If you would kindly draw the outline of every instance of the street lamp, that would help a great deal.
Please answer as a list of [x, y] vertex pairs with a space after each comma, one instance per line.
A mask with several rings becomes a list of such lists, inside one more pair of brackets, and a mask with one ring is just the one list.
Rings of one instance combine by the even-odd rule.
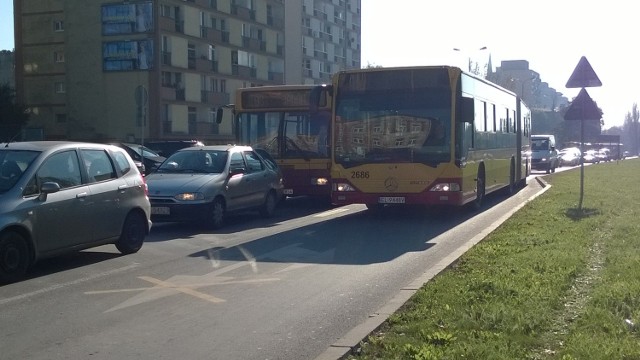
[[[468, 59], [468, 71], [471, 72], [471, 65], [472, 61], [471, 60], [471, 56], [469, 56]], [[477, 51], [485, 50], [488, 48], [485, 46], [482, 47], [476, 50]], [[462, 52], [464, 51], [459, 48], [453, 48], [454, 51]]]

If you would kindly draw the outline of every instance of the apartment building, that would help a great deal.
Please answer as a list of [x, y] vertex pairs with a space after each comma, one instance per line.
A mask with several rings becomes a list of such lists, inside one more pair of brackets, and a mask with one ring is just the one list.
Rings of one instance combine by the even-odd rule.
[[232, 123], [215, 124], [215, 114], [218, 108], [234, 102], [235, 89], [242, 87], [283, 84], [325, 83], [335, 71], [360, 67], [360, 0], [148, 0], [119, 2], [75, 0], [14, 0], [16, 87], [17, 96], [30, 109], [31, 117], [25, 137], [48, 139], [71, 139], [97, 141], [118, 140], [127, 141], [197, 139], [209, 144], [230, 142], [234, 137]]
[[13, 51], [7, 50], [0, 50], [0, 85], [7, 85], [11, 87], [11, 88], [15, 88], [14, 65], [14, 55]]

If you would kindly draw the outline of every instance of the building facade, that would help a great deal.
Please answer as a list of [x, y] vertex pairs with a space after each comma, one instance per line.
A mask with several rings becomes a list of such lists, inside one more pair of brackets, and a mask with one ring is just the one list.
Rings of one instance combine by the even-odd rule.
[[116, 140], [142, 142], [146, 139], [162, 140], [197, 139], [209, 144], [230, 142], [234, 137], [232, 123], [215, 124], [216, 109], [233, 102], [236, 88], [251, 86], [328, 82], [332, 73], [343, 69], [360, 68], [360, 0], [149, 0], [116, 2], [75, 0], [14, 0], [16, 87], [17, 97], [30, 109], [31, 117], [25, 138], [107, 141]]
[[[501, 66], [497, 67], [495, 71], [489, 71], [487, 75], [487, 79], [518, 94], [529, 107], [536, 110], [548, 110], [555, 111], [560, 108], [568, 105], [568, 99], [563, 94], [550, 87], [548, 83], [542, 81], [539, 73], [529, 68], [529, 62], [525, 60], [510, 60], [506, 61], [501, 61]], [[488, 68], [491, 69], [490, 63]]]
[[15, 89], [14, 52], [9, 50], [0, 50], [0, 85], [7, 85], [11, 87]]

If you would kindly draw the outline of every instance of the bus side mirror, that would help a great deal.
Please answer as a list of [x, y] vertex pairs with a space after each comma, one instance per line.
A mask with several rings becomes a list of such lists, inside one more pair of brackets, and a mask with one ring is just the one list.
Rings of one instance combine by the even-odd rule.
[[460, 118], [462, 122], [467, 123], [473, 123], [475, 118], [474, 105], [474, 98], [462, 97], [461, 100], [461, 105], [459, 110], [461, 115]]
[[327, 94], [331, 94], [333, 90], [333, 86], [331, 85], [322, 84], [314, 87], [312, 89], [309, 96], [309, 105], [311, 114], [317, 114], [319, 107], [323, 107], [327, 106], [327, 100], [328, 102]]
[[221, 124], [224, 112], [223, 108], [221, 107], [219, 107], [216, 112], [216, 122], [217, 124]]

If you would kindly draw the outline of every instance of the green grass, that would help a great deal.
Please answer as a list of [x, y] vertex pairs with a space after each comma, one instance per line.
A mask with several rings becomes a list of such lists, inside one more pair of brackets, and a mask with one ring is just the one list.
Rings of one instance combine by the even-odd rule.
[[544, 178], [553, 187], [528, 204], [476, 246], [470, 250], [451, 268], [441, 273], [423, 287], [374, 334], [370, 335], [349, 359], [414, 359], [418, 360], [443, 359], [640, 359], [640, 159], [630, 159], [585, 167], [583, 209], [578, 209], [580, 194], [580, 169], [549, 175]]

